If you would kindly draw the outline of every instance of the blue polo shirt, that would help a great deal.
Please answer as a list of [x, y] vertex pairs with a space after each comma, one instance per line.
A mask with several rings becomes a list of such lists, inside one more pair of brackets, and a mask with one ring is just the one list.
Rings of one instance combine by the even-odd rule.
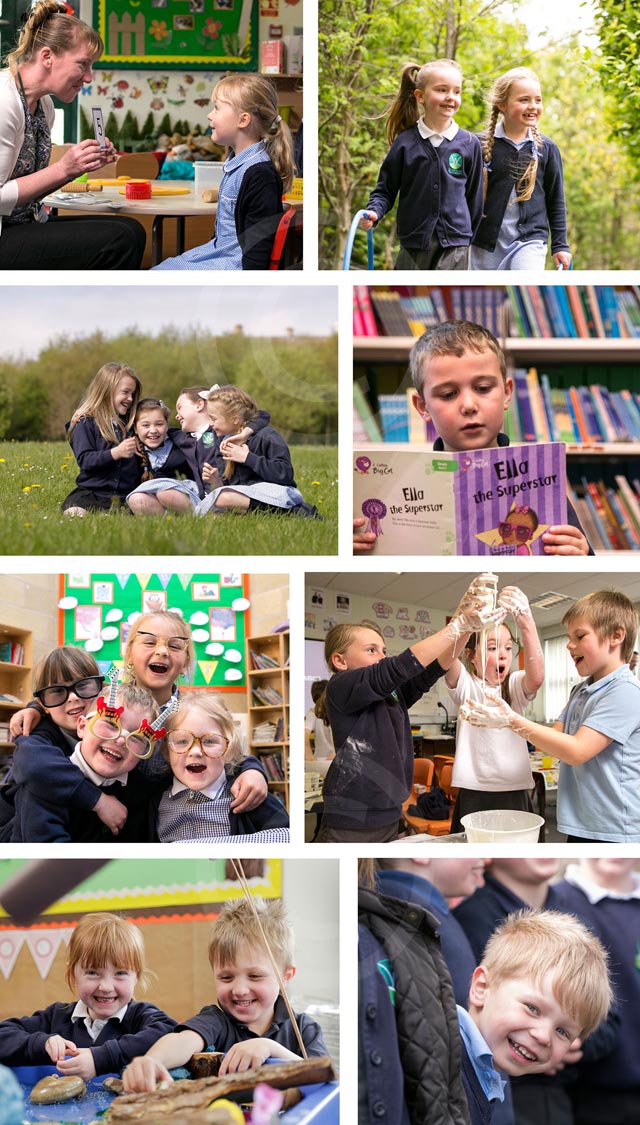
[[594, 683], [590, 678], [576, 686], [559, 718], [566, 733], [573, 735], [584, 725], [611, 739], [603, 750], [588, 761], [575, 767], [561, 762], [559, 775], [557, 818], [559, 830], [565, 834], [605, 841], [635, 843], [640, 842], [640, 683], [632, 674], [627, 664]]

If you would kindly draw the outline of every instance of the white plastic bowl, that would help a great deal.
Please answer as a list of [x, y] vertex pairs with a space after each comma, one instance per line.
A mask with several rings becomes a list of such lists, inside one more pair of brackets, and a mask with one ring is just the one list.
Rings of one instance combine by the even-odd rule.
[[502, 810], [487, 810], [465, 815], [461, 819], [468, 842], [537, 842], [544, 819], [538, 815], [522, 811]]

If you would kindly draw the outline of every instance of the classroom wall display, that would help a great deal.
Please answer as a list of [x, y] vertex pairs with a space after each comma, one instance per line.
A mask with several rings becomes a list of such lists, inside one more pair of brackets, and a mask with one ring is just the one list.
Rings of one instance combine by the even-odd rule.
[[258, 53], [258, 9], [256, 0], [94, 0], [94, 25], [105, 42], [105, 52], [101, 58], [101, 65], [115, 67], [158, 67], [192, 69], [256, 70]]
[[[150, 991], [145, 997], [181, 1019], [213, 1000], [213, 983], [209, 969], [207, 951], [211, 928], [224, 903], [244, 897], [229, 859], [113, 859], [45, 911], [31, 927], [17, 927], [0, 907], [0, 1018], [46, 1006], [56, 1000], [69, 999], [64, 977], [67, 946], [75, 924], [83, 914], [99, 911], [122, 913], [140, 928], [145, 945], [147, 963], [155, 974]], [[282, 861], [278, 859], [241, 860], [252, 894], [264, 899], [282, 898]], [[22, 859], [0, 860], [0, 887], [30, 861]]]
[[177, 609], [189, 624], [196, 653], [195, 669], [190, 683], [180, 690], [211, 688], [218, 691], [245, 692], [247, 683], [245, 651], [245, 639], [250, 633], [249, 620], [248, 576], [235, 572], [207, 574], [177, 573], [132, 573], [98, 574], [79, 572], [59, 576], [59, 643], [82, 646], [93, 653], [102, 672], [106, 674], [113, 664], [122, 666], [124, 649], [131, 624], [140, 613]]

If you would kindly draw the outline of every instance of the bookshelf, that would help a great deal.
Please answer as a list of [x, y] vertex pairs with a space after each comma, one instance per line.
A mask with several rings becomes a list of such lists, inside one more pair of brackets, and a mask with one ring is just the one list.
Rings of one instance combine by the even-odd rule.
[[[354, 306], [354, 435], [358, 447], [369, 441], [431, 442], [433, 437], [410, 405], [411, 381], [407, 366], [410, 351], [422, 330], [451, 317], [479, 321], [498, 335], [507, 358], [508, 371], [517, 381], [505, 427], [512, 442], [562, 440], [566, 446], [570, 497], [596, 553], [640, 550], [640, 398], [637, 393], [640, 359], [640, 293], [636, 286], [465, 286], [455, 287], [415, 286], [385, 287], [382, 303], [374, 287], [369, 288], [369, 305], [363, 286], [356, 286], [360, 299], [359, 320]], [[593, 403], [594, 386], [617, 399], [635, 390], [631, 406], [636, 415], [618, 427], [606, 411], [603, 425], [601, 400]], [[593, 424], [565, 426], [563, 435], [557, 432], [568, 399], [577, 390], [587, 401], [580, 400], [583, 424], [588, 410]], [[596, 483], [607, 512], [615, 518], [613, 532], [591, 511], [598, 498], [591, 491]], [[522, 425], [523, 407], [533, 399], [535, 424]], [[399, 335], [372, 335], [397, 327]], [[630, 496], [622, 487], [621, 478], [632, 487]]]
[[251, 754], [260, 758], [267, 773], [269, 789], [280, 796], [289, 811], [289, 631], [249, 637], [246, 641], [246, 662], [248, 682], [249, 747]]
[[22, 708], [31, 697], [31, 680], [33, 651], [31, 631], [5, 625], [0, 623], [0, 773], [7, 764], [14, 747], [9, 738], [8, 725], [13, 714]]

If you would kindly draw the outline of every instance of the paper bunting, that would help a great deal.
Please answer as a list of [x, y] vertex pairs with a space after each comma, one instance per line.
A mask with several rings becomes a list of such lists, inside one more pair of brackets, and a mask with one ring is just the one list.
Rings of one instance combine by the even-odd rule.
[[46, 979], [61, 945], [68, 943], [73, 931], [71, 927], [62, 927], [53, 929], [15, 930], [0, 932], [0, 971], [5, 979], [9, 979], [20, 951], [25, 943], [29, 950], [42, 980]]
[[204, 677], [208, 685], [211, 681], [218, 665], [219, 661], [198, 661], [198, 666]]
[[190, 574], [179, 573], [177, 576], [182, 586], [183, 590], [186, 590], [192, 579], [192, 575]]
[[172, 576], [172, 573], [158, 573], [157, 577], [159, 578], [162, 587], [165, 591]]
[[116, 573], [116, 577], [120, 585], [121, 589], [125, 589], [129, 580], [131, 576], [130, 573]]
[[136, 576], [141, 586], [142, 590], [146, 590], [146, 588], [151, 577], [151, 573], [137, 573]]

